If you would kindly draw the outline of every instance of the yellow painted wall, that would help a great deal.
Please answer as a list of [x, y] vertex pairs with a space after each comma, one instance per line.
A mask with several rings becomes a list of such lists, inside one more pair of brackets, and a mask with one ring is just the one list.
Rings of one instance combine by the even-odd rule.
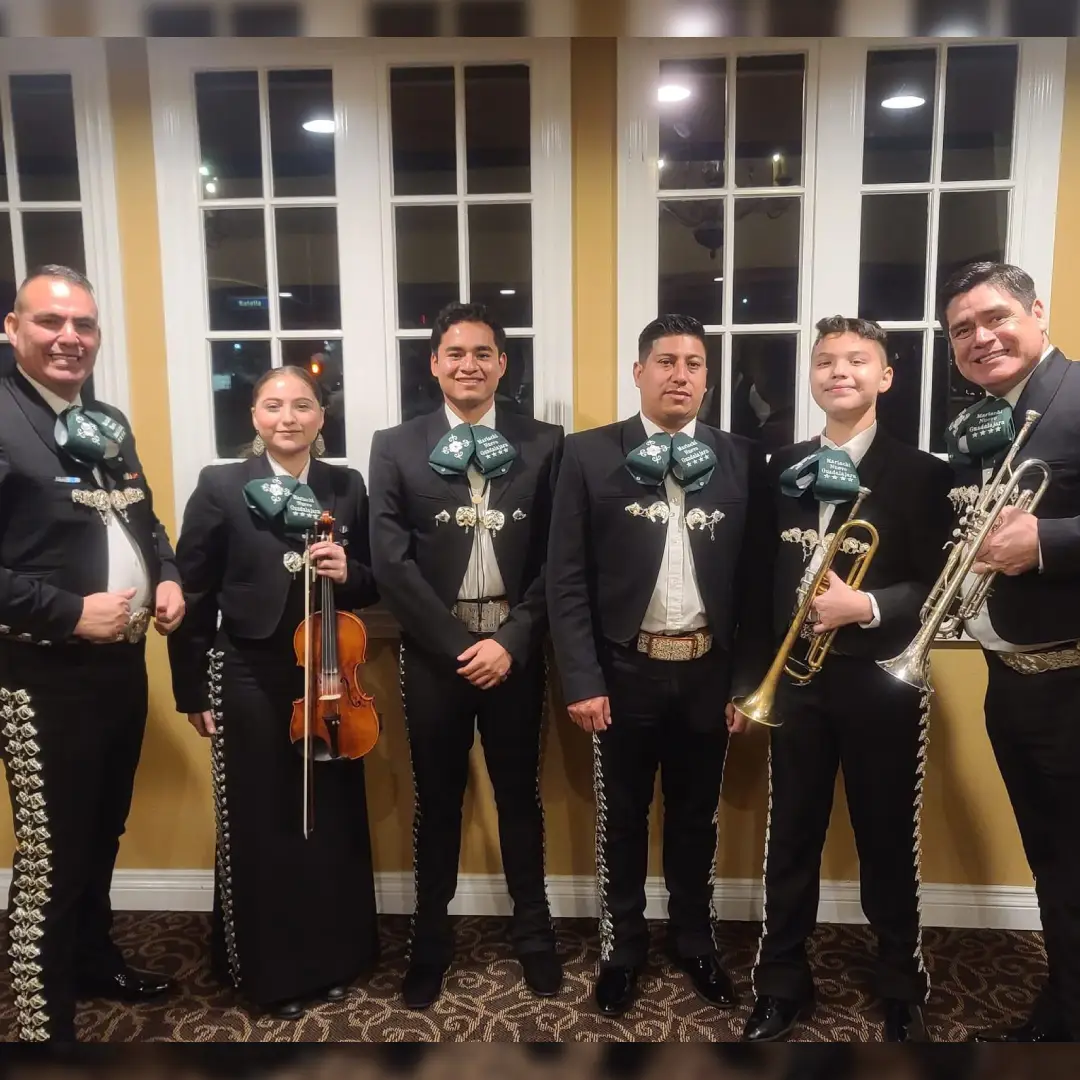
[[[977, 648], [957, 646], [938, 649], [933, 659], [936, 686], [924, 809], [924, 880], [944, 883], [1028, 885], [1031, 881], [1005, 794], [983, 729], [981, 706], [986, 670]], [[175, 536], [161, 274], [145, 42], [131, 38], [107, 43], [115, 144], [133, 422], [161, 516]], [[572, 48], [573, 140], [575, 424], [579, 429], [616, 419], [616, 48], [614, 38], [597, 36], [575, 40]], [[152, 869], [210, 868], [213, 840], [207, 747], [172, 710], [165, 651], [160, 638], [150, 635], [151, 714], [128, 831], [121, 848], [120, 867]], [[385, 735], [369, 760], [369, 802], [377, 870], [400, 871], [410, 869], [412, 794], [409, 759], [397, 689], [396, 649], [391, 642], [375, 642], [364, 680], [385, 713]], [[554, 688], [543, 748], [542, 792], [546, 810], [548, 869], [551, 874], [591, 874], [593, 866], [591, 762], [587, 737], [569, 723]], [[1080, 355], [1080, 308], [1066, 301], [1080, 283], [1080, 208], [1070, 196], [1080, 182], [1080, 50], [1071, 42], [1055, 262], [1053, 335], [1073, 355]], [[765, 812], [765, 737], [759, 730], [736, 742], [729, 756], [721, 819], [720, 876], [750, 879], [760, 874]], [[462, 869], [467, 872], [497, 872], [500, 865], [493, 803], [478, 751], [473, 753], [473, 781], [466, 805]], [[838, 799], [823, 866], [824, 877], [846, 881], [857, 877], [857, 863], [842, 797]], [[0, 813], [0, 835], [12, 846], [10, 818], [5, 805]], [[654, 815], [652, 873], [659, 873], [659, 833]]]

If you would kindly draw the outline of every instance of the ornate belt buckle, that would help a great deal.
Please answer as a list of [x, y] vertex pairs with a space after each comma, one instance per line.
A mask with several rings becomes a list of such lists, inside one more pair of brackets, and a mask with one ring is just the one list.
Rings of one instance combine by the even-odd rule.
[[124, 640], [130, 643], [139, 643], [145, 637], [151, 618], [150, 608], [143, 608], [131, 615], [124, 633]]

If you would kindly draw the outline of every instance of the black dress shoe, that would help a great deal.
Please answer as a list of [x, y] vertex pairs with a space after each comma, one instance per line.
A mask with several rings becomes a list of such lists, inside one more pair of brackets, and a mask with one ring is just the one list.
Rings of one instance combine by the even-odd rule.
[[350, 988], [346, 985], [338, 985], [331, 987], [324, 991], [323, 996], [324, 1000], [331, 1003], [343, 1000], [347, 995]]
[[278, 1019], [293, 1021], [301, 1019], [306, 1013], [305, 1007], [301, 1001], [289, 1000], [275, 1003], [267, 1009], [269, 1014]]
[[554, 950], [543, 950], [521, 954], [519, 958], [525, 982], [533, 993], [539, 997], [551, 997], [557, 994], [562, 984], [563, 974], [562, 964]]
[[156, 999], [174, 991], [177, 987], [172, 980], [162, 976], [126, 968], [122, 971], [106, 976], [88, 976], [80, 980], [78, 994], [80, 998], [101, 998], [130, 1003], [137, 1003]]
[[599, 1011], [605, 1016], [617, 1016], [623, 1014], [635, 1000], [638, 974], [638, 968], [626, 966], [610, 966], [601, 970], [595, 989], [595, 999]]
[[791, 1032], [806, 1010], [806, 1004], [797, 1000], [780, 998], [767, 995], [759, 996], [743, 1028], [742, 1042], [770, 1042], [782, 1039]]
[[673, 957], [675, 966], [689, 976], [694, 989], [698, 996], [706, 1002], [717, 1007], [728, 1007], [737, 1004], [738, 997], [731, 981], [715, 956], [710, 954], [696, 957]]
[[971, 1036], [970, 1041], [979, 1042], [1020, 1043], [1067, 1042], [1073, 1041], [1064, 1025], [1043, 1023], [1034, 1019], [1030, 1019], [1015, 1027], [990, 1029], [978, 1032]]
[[427, 1009], [436, 1001], [441, 993], [446, 967], [423, 963], [412, 963], [409, 967], [403, 980], [401, 990], [403, 1001], [407, 1008], [415, 1010]]
[[888, 999], [884, 1002], [884, 1042], [929, 1042], [921, 1006], [900, 1000]]

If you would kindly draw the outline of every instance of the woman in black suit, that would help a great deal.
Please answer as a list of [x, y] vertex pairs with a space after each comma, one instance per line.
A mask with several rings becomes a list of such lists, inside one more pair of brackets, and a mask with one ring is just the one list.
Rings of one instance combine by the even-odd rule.
[[284, 1019], [300, 1019], [310, 999], [339, 1000], [357, 977], [373, 966], [377, 953], [376, 911], [362, 760], [321, 761], [314, 766], [314, 829], [306, 840], [303, 834], [303, 758], [288, 736], [293, 701], [303, 697], [303, 671], [296, 660], [292, 638], [304, 614], [304, 578], [296, 571], [307, 531], [323, 509], [333, 514], [335, 542], [319, 541], [310, 548], [320, 574], [334, 581], [337, 606], [343, 610], [365, 607], [378, 599], [370, 566], [367, 493], [359, 471], [318, 461], [324, 415], [319, 387], [304, 368], [286, 367], [270, 370], [255, 386], [252, 414], [256, 435], [249, 460], [205, 467], [186, 508], [176, 551], [188, 610], [183, 635], [169, 640], [175, 702], [199, 734], [210, 738], [217, 824], [214, 941], [214, 964], [251, 1002]]

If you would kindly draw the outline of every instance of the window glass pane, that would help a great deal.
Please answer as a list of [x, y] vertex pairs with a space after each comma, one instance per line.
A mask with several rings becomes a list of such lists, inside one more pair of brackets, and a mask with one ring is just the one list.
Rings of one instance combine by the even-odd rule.
[[529, 338], [508, 338], [506, 347], [507, 357], [507, 369], [498, 386], [495, 399], [497, 409], [504, 409], [531, 416], [534, 412], [533, 340]]
[[797, 334], [737, 334], [732, 336], [731, 432], [760, 441], [767, 453], [794, 442], [796, 354]]
[[345, 419], [345, 395], [341, 339], [306, 340], [282, 339], [281, 344], [283, 364], [296, 366], [308, 370], [317, 380], [322, 391], [325, 413], [325, 420], [322, 432], [327, 449], [326, 456], [346, 458]]
[[398, 325], [402, 328], [430, 327], [439, 310], [446, 304], [460, 299], [458, 261], [457, 210], [456, 206], [397, 206], [395, 211], [398, 301]]
[[877, 320], [920, 320], [925, 317], [928, 213], [928, 196], [924, 193], [864, 195], [862, 201], [859, 312], [860, 317]]
[[11, 99], [20, 195], [23, 200], [42, 201], [79, 200], [80, 194], [71, 76], [66, 75], [12, 75], [11, 80]]
[[793, 322], [798, 316], [798, 298], [801, 202], [799, 198], [767, 198], [735, 199], [735, 235], [732, 319], [733, 323], [758, 323]]
[[457, 33], [463, 37], [522, 37], [528, 34], [527, 8], [523, 0], [459, 0], [457, 7]]
[[988, 9], [992, 0], [926, 0], [916, 0], [914, 37], [958, 37], [989, 36], [991, 32]]
[[369, 11], [369, 23], [372, 36], [385, 37], [429, 37], [438, 35], [438, 0], [371, 0]]
[[292, 207], [276, 209], [277, 260], [282, 329], [340, 328], [341, 312], [336, 214], [336, 207]]
[[156, 4], [146, 14], [145, 22], [148, 37], [214, 37], [214, 26], [213, 11], [209, 6]]
[[914, 50], [873, 50], [867, 56], [864, 137], [863, 182], [868, 184], [885, 183], [924, 182], [930, 180], [936, 79], [936, 51], [932, 49]]
[[44, 211], [22, 214], [25, 256], [28, 269], [47, 263], [57, 263], [68, 266], [83, 273], [86, 272], [82, 216], [79, 211]]
[[195, 77], [197, 118], [200, 143], [200, 169], [203, 191], [205, 198], [227, 198], [258, 197], [262, 195], [262, 174], [258, 74], [253, 71], [230, 71], [226, 72], [198, 72]]
[[456, 193], [456, 160], [454, 68], [394, 68], [390, 75], [392, 150], [394, 189], [396, 195]]
[[688, 201], [664, 200], [659, 203], [659, 273], [658, 312], [691, 315], [707, 325], [721, 324], [723, 320], [724, 228], [724, 201], [720, 199]]
[[214, 330], [266, 330], [269, 326], [268, 285], [263, 211], [258, 209], [205, 210], [205, 230], [210, 328]]
[[[274, 194], [281, 197], [333, 196], [335, 192], [335, 162], [334, 111], [332, 74], [330, 70], [270, 71], [268, 79], [270, 133]], [[303, 125], [312, 125], [316, 130], [309, 130]]]
[[304, 36], [299, 7], [296, 3], [281, 2], [277, 3], [238, 3], [234, 8], [232, 14], [232, 34], [237, 37], [295, 37]]
[[887, 353], [893, 369], [893, 381], [889, 390], [878, 397], [877, 414], [882, 427], [899, 440], [913, 446], [918, 446], [922, 395], [921, 389], [924, 331], [888, 331]]
[[735, 181], [738, 186], [781, 186], [802, 183], [803, 120], [805, 56], [797, 55], [738, 57], [736, 84], [736, 122]]
[[532, 323], [531, 204], [495, 204], [491, 205], [473, 205], [468, 208], [470, 283], [470, 300], [487, 305], [494, 318], [506, 327], [529, 327]]
[[726, 61], [723, 57], [681, 61], [662, 61], [660, 65], [659, 102], [659, 185], [661, 189], [672, 190], [723, 187], [725, 180], [726, 96]]
[[723, 335], [708, 335], [706, 341], [707, 388], [697, 415], [702, 422], [716, 427], [722, 427], [722, 411], [721, 389], [724, 384], [723, 355]]
[[223, 458], [242, 457], [248, 449], [254, 436], [251, 414], [254, 384], [271, 366], [270, 341], [227, 341], [217, 340], [210, 342], [216, 455]]
[[531, 158], [530, 73], [527, 65], [471, 66], [465, 69], [465, 100], [467, 191], [472, 194], [529, 192], [531, 188], [530, 163]]
[[[0, 310], [4, 315], [13, 310], [14, 299], [17, 285], [14, 262], [10, 215], [4, 211], [0, 216]], [[7, 343], [4, 337], [2, 343]]]
[[940, 197], [938, 271], [935, 289], [960, 267], [973, 260], [1003, 261], [1005, 255], [1008, 221], [1008, 191], [987, 191], [983, 192], [945, 192]]
[[995, 45], [991, 46], [956, 47], [948, 49], [941, 177], [943, 181], [1006, 179], [1011, 175], [1013, 130], [1018, 53], [1017, 45]]
[[1007, 35], [1021, 37], [1072, 37], [1077, 35], [1080, 8], [1075, 4], [1061, 0], [1009, 0], [1008, 24]]
[[3, 139], [3, 125], [0, 123], [0, 201], [7, 202], [9, 197], [6, 156]]
[[930, 434], [930, 451], [936, 453], [942, 453], [946, 450], [944, 434], [947, 427], [961, 411], [981, 399], [985, 395], [983, 390], [960, 375], [952, 359], [947, 341], [942, 331], [934, 331]]

